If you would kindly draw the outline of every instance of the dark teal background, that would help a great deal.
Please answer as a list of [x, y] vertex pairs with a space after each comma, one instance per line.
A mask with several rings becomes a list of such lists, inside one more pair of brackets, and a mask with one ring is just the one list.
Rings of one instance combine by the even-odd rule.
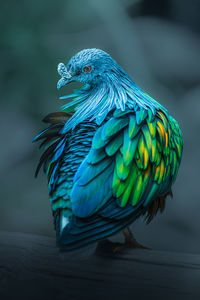
[[1, 17], [0, 32], [1, 41], [0, 56], [1, 71], [0, 76], [1, 98], [0, 109], [0, 134], [1, 138], [0, 149], [0, 230], [26, 232], [45, 235], [54, 235], [51, 213], [45, 177], [41, 173], [36, 181], [33, 176], [39, 156], [36, 145], [31, 144], [32, 139], [43, 126], [40, 120], [48, 113], [59, 109], [64, 102], [57, 98], [80, 84], [72, 84], [58, 92], [55, 87], [58, 79], [57, 66], [59, 62], [67, 62], [71, 56], [81, 49], [93, 47], [100, 48], [110, 53], [137, 83], [168, 109], [177, 120], [182, 128], [185, 144], [182, 165], [174, 189], [174, 199], [168, 199], [167, 208], [163, 215], [159, 215], [148, 227], [139, 220], [132, 227], [139, 242], [155, 249], [200, 253], [199, 229], [200, 225], [200, 198], [199, 194], [200, 178], [200, 137], [200, 42], [199, 38], [200, 24], [199, 14], [200, 8], [200, 1], [172, 0], [168, 1], [138, 0], [107, 0], [99, 1], [93, 0], [21, 1], [8, 0], [1, 4], [0, 13]]

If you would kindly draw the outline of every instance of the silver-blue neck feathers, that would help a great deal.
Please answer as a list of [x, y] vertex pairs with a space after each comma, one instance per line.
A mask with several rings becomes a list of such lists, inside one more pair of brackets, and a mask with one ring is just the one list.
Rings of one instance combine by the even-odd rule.
[[153, 115], [155, 114], [157, 109], [167, 110], [163, 107], [134, 83], [127, 74], [106, 52], [95, 48], [93, 49], [86, 49], [81, 51], [71, 58], [66, 67], [62, 62], [58, 66], [58, 72], [61, 76], [61, 78], [58, 82], [57, 87], [59, 89], [63, 86], [73, 81], [81, 82], [86, 84], [80, 90], [75, 90], [73, 94], [61, 97], [60, 99], [74, 98], [71, 102], [61, 107], [65, 111], [74, 111], [74, 114], [64, 126], [63, 133], [75, 128], [77, 125], [85, 120], [92, 121], [94, 120], [99, 126], [101, 124], [109, 112], [114, 109], [118, 109], [122, 111], [126, 109], [131, 109], [135, 111], [146, 109]]

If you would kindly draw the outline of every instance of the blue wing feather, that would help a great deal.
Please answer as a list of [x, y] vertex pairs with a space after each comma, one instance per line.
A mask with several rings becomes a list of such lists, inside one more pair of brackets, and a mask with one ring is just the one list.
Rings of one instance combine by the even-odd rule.
[[[72, 210], [75, 215], [81, 217], [87, 217], [97, 212], [100, 207], [104, 205], [112, 195], [112, 191], [111, 187], [112, 183], [112, 176], [114, 165], [113, 163], [107, 165], [98, 175], [98, 180], [95, 180], [96, 176], [91, 179], [86, 185], [82, 186], [82, 178], [76, 181], [72, 189], [71, 196]], [[84, 175], [83, 178], [84, 180]]]

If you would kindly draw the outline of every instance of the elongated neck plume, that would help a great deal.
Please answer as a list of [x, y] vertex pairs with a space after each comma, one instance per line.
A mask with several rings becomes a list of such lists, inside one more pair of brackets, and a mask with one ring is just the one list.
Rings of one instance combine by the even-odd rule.
[[74, 115], [72, 116], [66, 124], [63, 129], [63, 133], [64, 133], [76, 127], [80, 123], [86, 120], [91, 121], [95, 121], [99, 125], [103, 122], [108, 113], [114, 109], [118, 109], [123, 111], [127, 108], [131, 109], [136, 112], [141, 109], [150, 109], [151, 113], [155, 115], [156, 109], [161, 109], [167, 111], [163, 107], [150, 96], [137, 86], [122, 69], [118, 65], [118, 68], [112, 72], [111, 71], [106, 74], [106, 80], [99, 80], [98, 82], [91, 85], [87, 84], [82, 88], [78, 90], [75, 90], [73, 94], [61, 97], [60, 99], [73, 98], [71, 102], [63, 106], [62, 110], [67, 112], [71, 111], [75, 111]]

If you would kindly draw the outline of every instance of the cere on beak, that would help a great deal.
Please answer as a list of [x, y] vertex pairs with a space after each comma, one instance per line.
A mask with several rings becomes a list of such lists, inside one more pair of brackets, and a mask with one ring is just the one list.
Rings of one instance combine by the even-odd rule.
[[57, 85], [57, 89], [59, 89], [63, 86], [71, 82], [73, 79], [73, 78], [69, 71], [68, 73], [66, 66], [62, 63], [59, 63], [58, 66], [57, 70], [59, 74], [61, 77], [62, 78], [58, 81]]

